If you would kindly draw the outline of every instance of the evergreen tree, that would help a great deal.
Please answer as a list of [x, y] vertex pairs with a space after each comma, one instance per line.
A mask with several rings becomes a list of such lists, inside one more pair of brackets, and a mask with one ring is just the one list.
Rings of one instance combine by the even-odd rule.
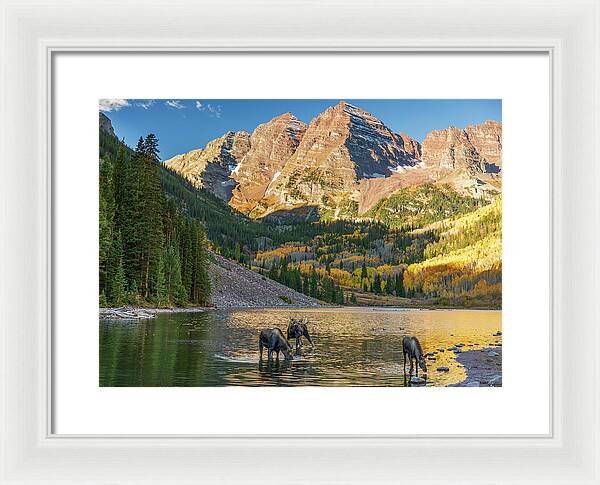
[[208, 255], [206, 235], [201, 224], [181, 215], [173, 199], [166, 202], [160, 176], [158, 140], [152, 133], [144, 139], [140, 138], [134, 152], [116, 138], [100, 132], [100, 149], [108, 158], [100, 164], [100, 295], [102, 304], [120, 305], [126, 303], [135, 305], [151, 301], [161, 306], [167, 304], [184, 305], [189, 300], [196, 304], [205, 305], [209, 302], [211, 287], [208, 272]]
[[128, 285], [123, 265], [123, 258], [122, 243], [120, 231], [117, 231], [112, 243], [109, 260], [107, 275], [109, 279], [106, 290], [107, 298], [108, 302], [114, 306], [119, 306], [127, 302], [127, 291]]
[[372, 287], [372, 291], [377, 294], [381, 294], [382, 293], [381, 280], [380, 274], [376, 272], [374, 278]]
[[99, 169], [100, 173], [99, 212], [99, 279], [100, 291], [106, 292], [110, 278], [110, 274], [109, 259], [113, 236], [114, 214], [114, 203], [112, 187], [112, 169], [110, 163], [101, 160]]
[[311, 268], [310, 285], [310, 296], [315, 298], [319, 298], [318, 285], [318, 279], [315, 268], [313, 267]]
[[163, 254], [164, 270], [164, 278], [167, 298], [168, 302], [179, 306], [184, 305], [187, 301], [186, 293], [181, 280], [181, 269], [179, 253], [173, 245], [168, 245], [165, 249]]
[[395, 286], [391, 276], [387, 278], [386, 277], [385, 288], [386, 294], [391, 295], [395, 294], [394, 293]]
[[137, 305], [139, 301], [138, 286], [136, 280], [134, 279], [130, 285], [129, 290], [127, 293], [127, 295], [126, 299], [128, 304], [133, 305]]
[[327, 276], [321, 280], [321, 299], [327, 302], [334, 303], [336, 302], [335, 288], [333, 282], [331, 278]]
[[121, 229], [120, 225], [123, 217], [123, 206], [125, 198], [125, 184], [127, 175], [126, 173], [127, 167], [124, 143], [121, 143], [118, 150], [118, 154], [114, 164], [112, 182], [115, 205], [115, 224], [117, 229]]
[[144, 270], [144, 288], [146, 299], [156, 295], [156, 289], [154, 284], [157, 280], [157, 276], [160, 258], [163, 252], [164, 240], [163, 214], [165, 208], [164, 193], [161, 185], [159, 173], [158, 141], [155, 135], [151, 133], [144, 140], [144, 167], [147, 173], [146, 177], [147, 183], [147, 193], [145, 198], [144, 219], [147, 232], [146, 245], [146, 266]]
[[127, 283], [123, 266], [122, 261], [120, 260], [118, 265], [113, 278], [111, 286], [110, 301], [112, 305], [116, 306], [120, 306], [127, 302], [127, 298], [126, 291], [127, 287]]
[[144, 196], [143, 190], [145, 183], [143, 165], [143, 138], [140, 137], [126, 174], [124, 185], [121, 221], [125, 272], [128, 280], [132, 282], [141, 278], [143, 257], [143, 238], [144, 228], [141, 219], [141, 213], [143, 208]]
[[192, 277], [191, 300], [193, 303], [201, 305], [208, 305], [212, 288], [208, 271], [209, 261], [206, 236], [204, 229], [198, 222], [192, 221], [191, 225], [192, 243]]
[[140, 282], [139, 290], [145, 299], [155, 296], [156, 292], [154, 287], [164, 240], [163, 225], [164, 196], [160, 182], [157, 163], [157, 139], [152, 135], [148, 135], [145, 142], [141, 137], [127, 171], [125, 186], [125, 198], [123, 210], [123, 240], [126, 272], [129, 278]]
[[311, 295], [310, 284], [309, 276], [306, 274], [304, 274], [303, 277], [303, 287], [302, 292], [306, 295]]
[[164, 255], [161, 255], [157, 274], [156, 291], [156, 300], [159, 307], [166, 305], [169, 301], [169, 297], [167, 287], [167, 283], [165, 273]]
[[195, 257], [198, 251], [197, 244], [198, 244], [196, 231], [191, 221], [184, 217], [178, 224], [179, 229], [180, 251], [180, 259], [182, 263], [182, 283], [188, 295], [192, 301], [194, 301], [193, 292], [193, 277]]
[[368, 274], [366, 264], [364, 260], [363, 260], [361, 268], [361, 280], [367, 278], [368, 278]]
[[153, 133], [149, 133], [146, 137], [143, 144], [143, 153], [146, 158], [156, 164], [158, 164], [160, 161], [158, 145], [158, 139]]
[[405, 295], [403, 283], [403, 273], [401, 272], [397, 274], [396, 273], [395, 282], [395, 290], [396, 296], [404, 297]]

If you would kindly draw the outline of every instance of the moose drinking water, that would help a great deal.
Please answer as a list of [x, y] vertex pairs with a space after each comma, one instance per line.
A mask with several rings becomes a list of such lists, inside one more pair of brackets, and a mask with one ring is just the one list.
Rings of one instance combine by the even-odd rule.
[[266, 347], [268, 351], [268, 361], [272, 361], [272, 353], [276, 352], [276, 359], [279, 360], [279, 353], [282, 352], [286, 360], [292, 360], [292, 348], [280, 329], [276, 328], [270, 328], [268, 329], [264, 329], [260, 332], [259, 339], [259, 344], [260, 360], [262, 360], [263, 348]]
[[419, 340], [413, 336], [405, 336], [402, 341], [404, 364], [404, 372], [406, 372], [406, 359], [408, 354], [410, 365], [409, 375], [412, 375], [413, 369], [413, 358], [415, 361], [416, 371], [416, 375], [418, 378], [418, 369], [420, 366], [424, 373], [427, 373], [427, 369], [423, 352]]
[[314, 345], [311, 338], [309, 334], [307, 325], [308, 321], [305, 316], [302, 320], [291, 318], [287, 330], [287, 338], [290, 339], [295, 338], [295, 350], [297, 354], [301, 343], [302, 335], [306, 338], [314, 349]]

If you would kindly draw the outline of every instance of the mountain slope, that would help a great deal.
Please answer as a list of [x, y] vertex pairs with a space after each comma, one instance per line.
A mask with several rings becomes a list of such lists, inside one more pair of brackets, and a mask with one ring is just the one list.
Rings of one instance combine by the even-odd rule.
[[362, 215], [383, 223], [390, 228], [421, 227], [426, 224], [474, 211], [482, 204], [480, 200], [470, 197], [461, 195], [447, 185], [424, 184], [400, 189], [388, 197], [380, 200], [373, 208]]
[[184, 154], [178, 155], [164, 162], [164, 166], [180, 174], [197, 188], [203, 188], [223, 200], [229, 201], [235, 184], [230, 178], [231, 173], [250, 149], [250, 135], [246, 132], [230, 132], [208, 143], [204, 149], [196, 149]]
[[400, 167], [411, 166], [417, 163], [421, 151], [418, 143], [406, 136], [394, 133], [373, 115], [345, 102], [341, 102], [329, 108], [312, 120], [296, 151], [286, 164], [280, 176], [269, 187], [261, 204], [265, 209], [265, 213], [285, 208], [289, 209], [301, 205], [319, 205], [323, 203], [323, 197], [327, 196], [335, 200], [349, 196], [355, 197], [357, 183], [360, 179], [389, 176]]
[[302, 208], [308, 208], [313, 216], [326, 220], [361, 217], [383, 199], [404, 188], [426, 184], [448, 185], [460, 195], [492, 200], [501, 191], [502, 145], [502, 124], [493, 120], [461, 129], [452, 126], [444, 130], [434, 130], [428, 134], [422, 146], [404, 133], [394, 133], [373, 115], [357, 107], [342, 101], [318, 115], [307, 126], [290, 113], [286, 113], [258, 126], [252, 134], [231, 132], [199, 149], [175, 157], [165, 162], [165, 166], [185, 177], [197, 188], [205, 188], [240, 212], [257, 219], [274, 213], [279, 218], [294, 215]]
[[295, 291], [290, 288], [239, 265], [212, 252], [209, 267], [209, 274], [212, 284], [211, 303], [218, 308], [243, 307], [278, 307], [287, 306], [314, 307], [323, 305], [320, 301]]
[[[252, 206], [249, 216], [238, 211], [225, 199], [217, 197], [203, 178], [211, 164], [237, 184], [235, 177], [251, 180], [256, 172], [270, 172], [256, 185], [259, 194], [275, 184], [289, 161], [297, 152], [309, 129], [287, 112], [248, 137], [249, 147], [243, 155], [237, 150], [232, 151], [232, 133], [227, 134], [205, 148], [179, 157], [160, 167], [160, 176], [168, 205], [178, 207], [183, 214], [204, 224], [211, 247], [216, 253], [211, 264], [211, 278], [218, 288], [215, 303], [220, 306], [306, 304], [301, 293], [326, 301], [338, 303], [367, 295], [390, 295], [455, 306], [500, 307], [501, 300], [501, 201], [476, 209], [489, 201], [492, 195], [457, 190], [453, 177], [468, 177], [472, 182], [501, 187], [500, 173], [485, 172], [487, 165], [501, 166], [500, 126], [489, 123], [466, 128], [463, 134], [451, 130], [440, 138], [438, 162], [434, 164], [430, 144], [422, 155], [419, 145], [400, 135], [407, 153], [426, 157], [428, 161], [396, 166], [389, 177], [381, 178], [358, 178], [353, 167], [353, 190], [325, 192], [318, 202], [293, 205]], [[100, 154], [116, 159], [119, 148], [124, 146], [104, 123], [100, 131]], [[194, 180], [193, 163], [199, 163], [203, 172]], [[125, 146], [125, 163], [133, 152]], [[279, 292], [289, 287], [297, 291], [290, 294]], [[255, 217], [262, 209], [266, 217]], [[453, 162], [453, 168], [441, 166]], [[481, 180], [489, 176], [490, 183]]]
[[440, 298], [445, 302], [460, 301], [465, 302], [476, 298], [478, 303], [501, 308], [502, 295], [502, 200], [499, 196], [493, 203], [456, 219], [443, 221], [425, 227], [415, 233], [434, 232], [437, 240], [425, 248], [423, 261], [409, 265], [404, 274], [404, 284], [406, 291], [430, 297]]
[[422, 158], [425, 170], [430, 171], [436, 180], [453, 185], [459, 191], [479, 196], [488, 194], [492, 197], [501, 190], [501, 178], [502, 124], [495, 121], [487, 121], [480, 125], [471, 125], [463, 130], [452, 126], [444, 130], [435, 130], [429, 133], [423, 143], [423, 151]]
[[237, 185], [233, 191], [229, 204], [236, 209], [243, 213], [251, 213], [258, 201], [262, 199], [269, 186], [280, 174], [289, 158], [294, 154], [306, 130], [307, 126], [290, 113], [285, 113], [264, 124], [259, 125], [253, 132], [249, 140], [250, 148], [243, 158], [230, 175]]

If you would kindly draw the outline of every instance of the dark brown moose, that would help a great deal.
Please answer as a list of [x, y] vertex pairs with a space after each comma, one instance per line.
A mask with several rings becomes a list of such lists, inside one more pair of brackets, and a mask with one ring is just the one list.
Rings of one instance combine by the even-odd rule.
[[313, 348], [314, 348], [313, 342], [309, 334], [307, 325], [308, 321], [306, 317], [302, 319], [297, 319], [291, 318], [288, 327], [287, 332], [287, 336], [288, 340], [294, 338], [295, 340], [295, 350], [297, 354], [301, 344], [302, 335], [306, 338]]
[[276, 352], [276, 359], [279, 360], [279, 353], [282, 352], [286, 360], [292, 360], [292, 348], [280, 329], [276, 328], [262, 329], [259, 336], [259, 344], [260, 360], [262, 360], [263, 348], [267, 347], [268, 353], [268, 361], [272, 361], [272, 353]]
[[413, 369], [413, 359], [415, 360], [416, 372], [416, 376], [418, 376], [418, 368], [420, 367], [424, 373], [427, 373], [427, 369], [423, 352], [419, 340], [413, 336], [405, 336], [402, 341], [404, 364], [404, 372], [406, 372], [406, 360], [408, 355], [410, 366], [409, 375], [412, 375]]

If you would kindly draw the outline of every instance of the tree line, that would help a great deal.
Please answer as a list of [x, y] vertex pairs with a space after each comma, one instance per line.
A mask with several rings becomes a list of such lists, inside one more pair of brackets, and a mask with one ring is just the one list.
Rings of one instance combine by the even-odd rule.
[[331, 276], [322, 274], [313, 267], [310, 272], [302, 272], [299, 267], [292, 265], [289, 258], [283, 256], [277, 265], [272, 265], [268, 271], [264, 267], [259, 268], [259, 272], [265, 276], [308, 296], [330, 303], [337, 304], [342, 304], [346, 303], [342, 287], [337, 284]]
[[158, 138], [152, 133], [140, 139], [133, 151], [122, 142], [100, 131], [99, 204], [99, 285], [101, 306], [118, 306], [123, 304], [165, 306], [205, 305], [209, 303], [211, 288], [208, 272], [208, 256], [207, 241], [203, 225], [182, 213], [173, 199], [166, 197], [160, 178]]

